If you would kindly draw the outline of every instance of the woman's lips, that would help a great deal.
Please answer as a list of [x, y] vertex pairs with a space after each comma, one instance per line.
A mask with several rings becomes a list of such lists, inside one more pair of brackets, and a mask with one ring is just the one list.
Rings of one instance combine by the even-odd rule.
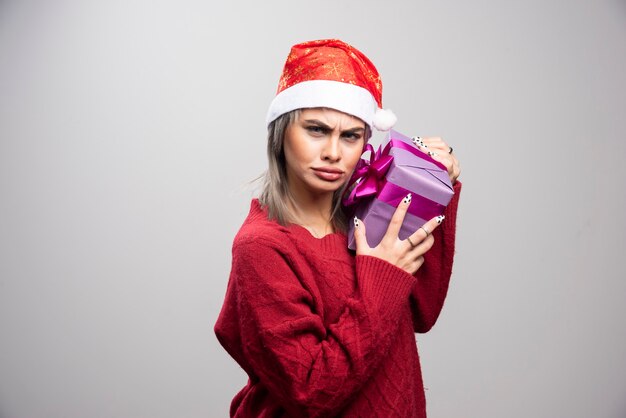
[[343, 171], [338, 169], [330, 168], [313, 168], [314, 173], [321, 179], [328, 181], [335, 181], [339, 179], [343, 176]]

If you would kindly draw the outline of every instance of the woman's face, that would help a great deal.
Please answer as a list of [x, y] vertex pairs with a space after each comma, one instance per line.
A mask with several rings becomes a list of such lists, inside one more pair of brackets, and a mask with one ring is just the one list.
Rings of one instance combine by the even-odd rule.
[[325, 108], [301, 109], [298, 118], [286, 128], [284, 140], [284, 148], [287, 170], [288, 183], [292, 192], [297, 195], [301, 192], [307, 192], [313, 195], [330, 194], [337, 190], [348, 180], [362, 153], [365, 141], [365, 123], [360, 119], [342, 112]]

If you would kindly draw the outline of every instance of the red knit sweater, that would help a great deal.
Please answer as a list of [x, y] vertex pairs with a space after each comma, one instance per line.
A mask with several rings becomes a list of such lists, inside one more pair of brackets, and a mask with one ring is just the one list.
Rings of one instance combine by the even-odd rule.
[[336, 233], [317, 239], [299, 225], [282, 226], [270, 220], [255, 198], [252, 202], [250, 212], [234, 241], [231, 273], [224, 303], [214, 330], [221, 344], [250, 377], [248, 383], [232, 400], [230, 415], [236, 417], [332, 417], [426, 417], [424, 390], [414, 332], [426, 332], [433, 326], [441, 310], [447, 291], [453, 261], [457, 207], [461, 184], [456, 182], [454, 197], [446, 209], [446, 219], [433, 233], [436, 242], [425, 256], [425, 262], [414, 276], [380, 259], [369, 256], [356, 256], [347, 249], [346, 234]]

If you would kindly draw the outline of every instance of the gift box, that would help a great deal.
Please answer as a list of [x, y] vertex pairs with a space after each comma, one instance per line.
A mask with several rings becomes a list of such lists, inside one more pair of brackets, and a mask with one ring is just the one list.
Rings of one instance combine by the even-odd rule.
[[[371, 158], [360, 160], [350, 181], [347, 194], [343, 202], [348, 212], [362, 220], [366, 226], [366, 235], [369, 246], [374, 247], [379, 244], [386, 232], [391, 218], [401, 200], [410, 192], [412, 199], [399, 234], [401, 240], [405, 239], [435, 216], [441, 215], [455, 193], [445, 166], [417, 148], [412, 139], [392, 129], [376, 152], [369, 143], [365, 151], [369, 151]], [[356, 249], [353, 222], [349, 222], [348, 240], [350, 249]]]

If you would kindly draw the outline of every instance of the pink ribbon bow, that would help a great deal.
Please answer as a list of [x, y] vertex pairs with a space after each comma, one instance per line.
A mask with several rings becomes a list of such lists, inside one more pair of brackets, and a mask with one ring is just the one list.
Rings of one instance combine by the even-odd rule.
[[384, 183], [384, 176], [389, 169], [393, 160], [393, 156], [388, 155], [389, 147], [386, 147], [383, 151], [381, 145], [376, 152], [371, 144], [367, 144], [365, 148], [364, 152], [370, 151], [370, 159], [368, 160], [361, 158], [358, 163], [348, 185], [348, 191], [354, 185], [349, 195], [343, 201], [343, 205], [348, 206], [353, 205], [359, 200], [369, 196], [375, 195], [380, 189]]

